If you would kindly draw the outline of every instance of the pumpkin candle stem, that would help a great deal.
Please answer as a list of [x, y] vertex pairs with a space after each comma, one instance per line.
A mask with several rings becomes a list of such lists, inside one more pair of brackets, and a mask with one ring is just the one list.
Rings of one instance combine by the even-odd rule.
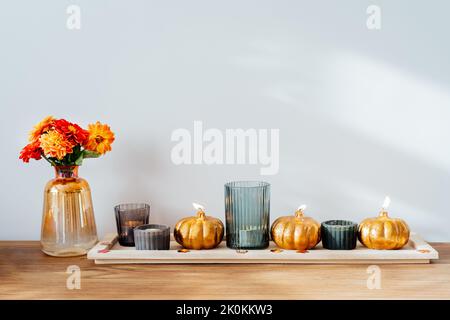
[[382, 209], [379, 214], [380, 217], [387, 217], [388, 216], [388, 212], [384, 209]]
[[380, 212], [379, 216], [386, 217], [388, 215], [387, 210], [387, 209], [389, 206], [391, 201], [389, 197], [387, 196], [386, 196], [383, 203], [382, 208]]
[[306, 205], [302, 205], [296, 210], [295, 214], [296, 218], [303, 218], [304, 216], [304, 210], [306, 209]]
[[205, 212], [203, 210], [199, 209], [197, 212], [197, 217], [201, 219], [204, 219], [205, 217]]
[[197, 217], [202, 219], [206, 218], [205, 217], [204, 207], [196, 203], [193, 203], [194, 208], [197, 209]]

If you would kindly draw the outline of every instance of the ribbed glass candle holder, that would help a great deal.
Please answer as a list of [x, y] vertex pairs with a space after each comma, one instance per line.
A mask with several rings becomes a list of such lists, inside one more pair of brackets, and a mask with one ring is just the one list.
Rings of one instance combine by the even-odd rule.
[[357, 236], [358, 224], [351, 221], [341, 220], [330, 220], [328, 221], [322, 222], [321, 227], [322, 244], [324, 248], [331, 250], [352, 250], [356, 248], [357, 240]]
[[134, 241], [136, 250], [169, 250], [170, 246], [170, 227], [165, 225], [155, 224], [147, 224], [139, 226], [134, 229]]
[[226, 239], [227, 247], [234, 249], [261, 249], [269, 247], [270, 211], [270, 184], [266, 182], [252, 181], [238, 181], [225, 184], [225, 204], [226, 226]]
[[127, 204], [121, 204], [114, 207], [116, 217], [116, 221], [119, 238], [118, 239], [120, 246], [135, 246], [134, 237], [134, 229], [139, 226], [146, 224], [148, 224], [150, 211], [150, 205], [143, 203], [131, 203]]

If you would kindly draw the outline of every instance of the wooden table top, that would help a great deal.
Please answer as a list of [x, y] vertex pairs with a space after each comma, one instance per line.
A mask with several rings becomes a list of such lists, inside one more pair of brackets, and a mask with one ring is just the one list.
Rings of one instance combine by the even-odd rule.
[[[381, 289], [367, 289], [367, 282], [369, 275], [367, 271], [368, 265], [290, 265], [286, 264], [194, 265], [96, 265], [85, 257], [63, 258], [48, 257], [40, 251], [39, 242], [33, 241], [0, 241], [0, 299], [450, 299], [450, 243], [431, 243], [433, 247], [439, 251], [440, 259], [430, 264], [406, 265], [380, 265], [381, 273]], [[66, 269], [73, 264], [81, 269], [81, 289], [68, 290], [66, 284], [69, 275]]]

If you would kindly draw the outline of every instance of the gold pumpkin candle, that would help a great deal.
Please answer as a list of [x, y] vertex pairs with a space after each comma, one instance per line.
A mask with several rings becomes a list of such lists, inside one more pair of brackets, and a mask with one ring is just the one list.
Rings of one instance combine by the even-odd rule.
[[278, 247], [289, 250], [305, 250], [313, 248], [319, 243], [321, 238], [320, 233], [320, 223], [309, 217], [304, 216], [304, 210], [306, 209], [306, 205], [302, 205], [297, 210], [293, 216], [284, 216], [276, 219], [272, 225], [271, 230], [272, 239]]
[[385, 250], [399, 249], [406, 245], [409, 240], [410, 231], [408, 226], [405, 221], [395, 218], [391, 218], [388, 216], [387, 209], [390, 203], [390, 198], [386, 197], [378, 217], [365, 219], [360, 224], [358, 230], [358, 236], [361, 243], [365, 246], [371, 249], [380, 249], [378, 250], [387, 249]]
[[195, 203], [193, 203], [194, 208], [198, 210], [196, 216], [188, 217], [184, 218], [177, 222], [174, 229], [174, 237], [177, 242], [185, 248], [190, 249], [211, 249], [217, 247], [223, 239], [224, 231], [223, 223], [218, 219], [213, 217], [207, 216], [204, 211], [204, 207]]

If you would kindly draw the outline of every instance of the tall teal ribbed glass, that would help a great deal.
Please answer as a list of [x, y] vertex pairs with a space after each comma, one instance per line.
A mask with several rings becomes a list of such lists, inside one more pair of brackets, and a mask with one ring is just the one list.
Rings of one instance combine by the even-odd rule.
[[226, 237], [227, 247], [234, 249], [261, 249], [269, 247], [270, 213], [270, 184], [266, 182], [250, 181], [238, 181], [225, 184], [225, 205], [226, 227]]

